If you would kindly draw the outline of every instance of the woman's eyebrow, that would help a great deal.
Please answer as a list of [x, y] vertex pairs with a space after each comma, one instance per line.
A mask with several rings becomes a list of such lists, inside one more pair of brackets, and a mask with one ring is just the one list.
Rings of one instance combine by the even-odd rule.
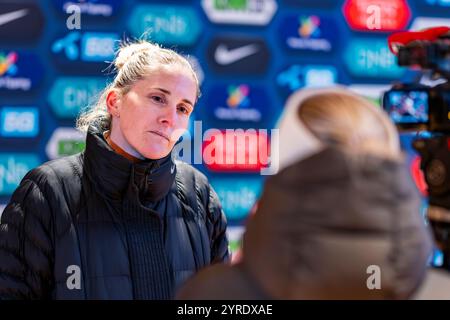
[[[151, 88], [157, 90], [158, 90], [168, 95], [171, 95], [171, 92], [168, 90], [162, 88], [156, 87], [155, 88]], [[186, 103], [191, 105], [193, 107], [194, 104], [189, 100], [187, 99], [182, 99], [182, 101]]]

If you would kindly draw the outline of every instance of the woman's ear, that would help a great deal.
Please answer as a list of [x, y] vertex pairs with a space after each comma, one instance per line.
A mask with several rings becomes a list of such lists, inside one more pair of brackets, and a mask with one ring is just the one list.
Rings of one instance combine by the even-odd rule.
[[106, 103], [107, 109], [111, 116], [119, 118], [120, 117], [121, 105], [121, 101], [120, 96], [117, 90], [111, 89], [108, 93], [106, 97]]

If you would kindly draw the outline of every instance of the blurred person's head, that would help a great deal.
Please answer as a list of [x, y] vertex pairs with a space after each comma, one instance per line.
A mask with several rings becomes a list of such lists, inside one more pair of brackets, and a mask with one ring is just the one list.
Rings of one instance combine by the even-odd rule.
[[340, 87], [328, 89], [307, 89], [296, 92], [289, 98], [279, 122], [280, 136], [279, 162], [281, 171], [267, 178], [255, 213], [249, 220], [243, 239], [242, 256], [234, 266], [213, 266], [200, 273], [180, 293], [179, 297], [187, 299], [408, 299], [422, 283], [431, 246], [430, 237], [420, 213], [420, 198], [401, 155], [398, 136], [395, 128], [383, 111], [355, 94]]
[[117, 53], [114, 63], [117, 73], [112, 83], [104, 90], [95, 106], [78, 119], [77, 126], [81, 131], [86, 131], [90, 125], [100, 122], [105, 130], [109, 130], [111, 140], [129, 154], [138, 158], [159, 159], [168, 155], [178, 140], [187, 128], [189, 119], [199, 95], [199, 84], [196, 74], [187, 60], [173, 50], [165, 49], [146, 41], [123, 44]]
[[[420, 213], [420, 199], [401, 155], [399, 139], [395, 126], [381, 109], [355, 94], [341, 87], [323, 89], [307, 89], [296, 92], [289, 98], [279, 122], [280, 136], [280, 171], [267, 179], [256, 213], [249, 222], [244, 236], [242, 265], [268, 296], [279, 299], [402, 299], [410, 297], [422, 281], [430, 248], [430, 238]], [[369, 287], [371, 267], [380, 270], [380, 288], [372, 291]]]
[[317, 152], [327, 146], [336, 146], [356, 155], [363, 155], [370, 154], [393, 159], [398, 159], [401, 155], [398, 135], [394, 125], [382, 110], [367, 100], [341, 87], [319, 89], [303, 89], [292, 94], [288, 99], [278, 125], [280, 132], [280, 147], [279, 156], [280, 170], [291, 164]]

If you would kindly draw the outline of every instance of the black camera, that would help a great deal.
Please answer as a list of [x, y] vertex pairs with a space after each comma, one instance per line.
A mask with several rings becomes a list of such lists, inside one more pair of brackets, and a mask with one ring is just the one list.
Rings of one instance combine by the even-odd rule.
[[397, 84], [383, 95], [383, 107], [400, 129], [423, 130], [434, 132], [450, 132], [450, 27], [439, 27], [420, 32], [404, 32], [395, 34], [389, 37], [389, 46], [397, 55], [397, 65], [410, 67], [431, 72], [431, 77], [435, 79], [441, 79], [441, 83], [432, 87], [417, 83], [409, 84]]
[[427, 212], [427, 218], [433, 231], [437, 246], [443, 253], [442, 267], [450, 271], [450, 27], [438, 27], [419, 32], [403, 32], [389, 36], [389, 45], [391, 49], [397, 56], [398, 65], [413, 67], [429, 73], [431, 79], [441, 82], [434, 86], [423, 85], [419, 83], [407, 84], [396, 84], [383, 95], [383, 107], [401, 131], [426, 131], [430, 133], [430, 138], [418, 138], [413, 141], [413, 148], [421, 155], [421, 166], [428, 189], [429, 205]]
[[407, 130], [426, 130], [434, 132], [446, 132], [450, 133], [450, 83], [444, 83], [433, 87], [416, 84], [399, 84], [395, 85], [383, 95], [383, 108], [389, 115], [391, 119], [400, 129]]

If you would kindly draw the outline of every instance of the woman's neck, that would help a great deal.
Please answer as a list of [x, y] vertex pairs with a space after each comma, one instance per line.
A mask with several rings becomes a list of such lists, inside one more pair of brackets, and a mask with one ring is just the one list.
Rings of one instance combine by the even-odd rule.
[[109, 131], [105, 131], [103, 134], [105, 139], [110, 147], [117, 153], [129, 160], [135, 163], [138, 162], [142, 161], [142, 159], [136, 157], [128, 153], [115, 143], [114, 142], [111, 138], [111, 132]]

